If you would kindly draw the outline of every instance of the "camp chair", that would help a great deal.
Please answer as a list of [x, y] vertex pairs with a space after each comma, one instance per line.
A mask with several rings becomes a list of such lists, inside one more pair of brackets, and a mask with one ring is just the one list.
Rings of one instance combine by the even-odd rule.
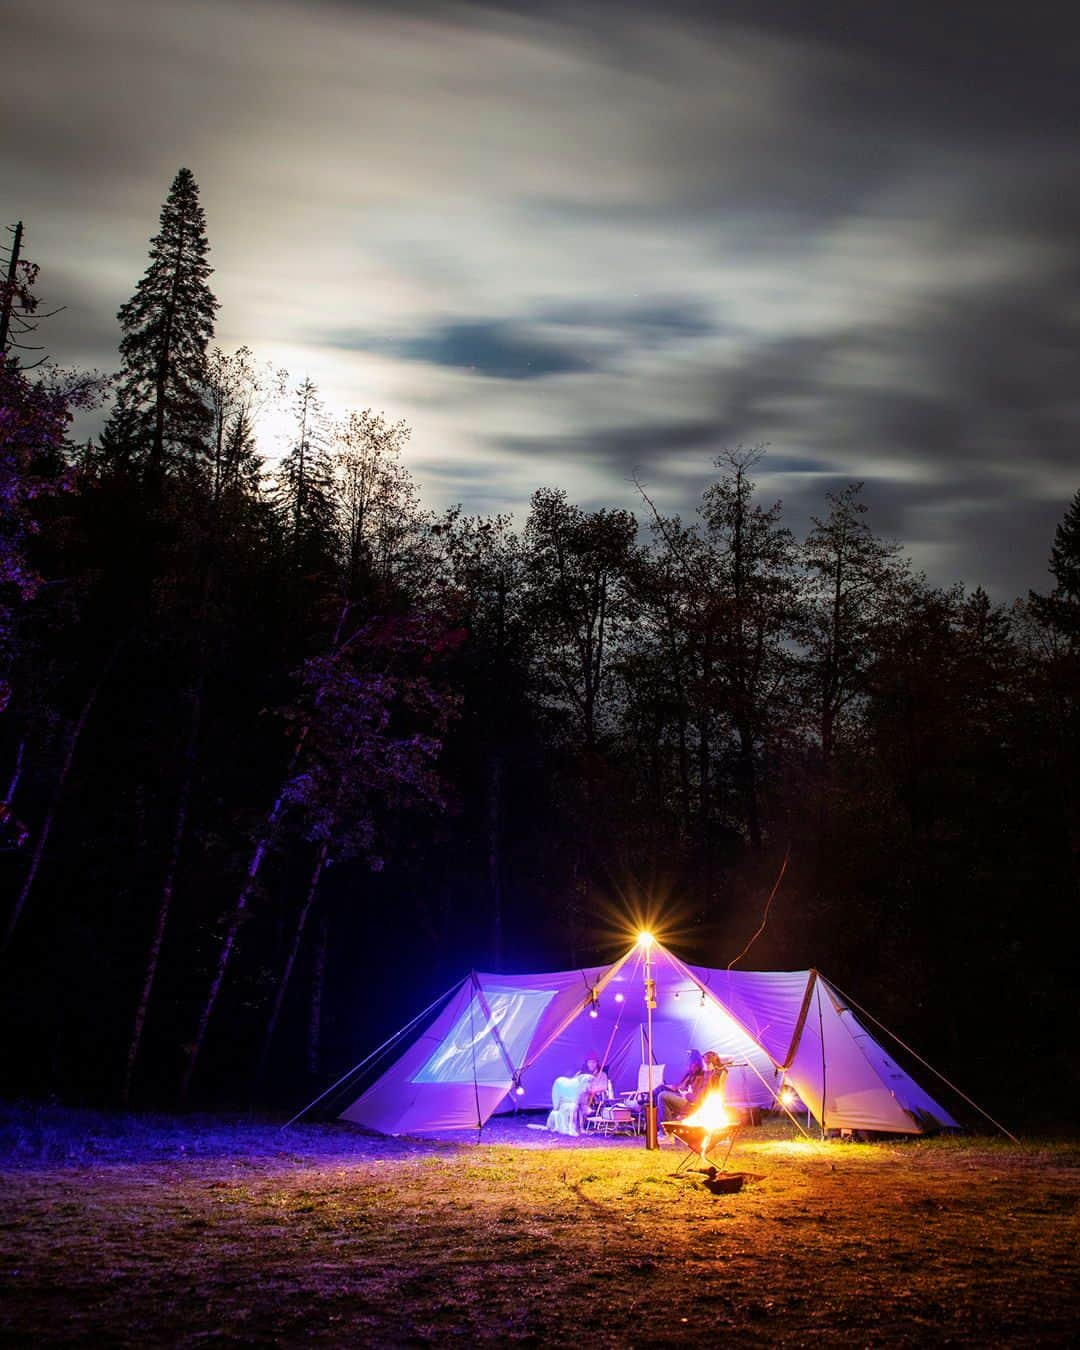
[[619, 1098], [603, 1099], [597, 1103], [594, 1111], [585, 1119], [586, 1130], [606, 1135], [625, 1134], [637, 1135], [640, 1131], [641, 1112], [636, 1103], [632, 1105]]
[[[650, 1066], [645, 1062], [639, 1066], [637, 1083], [637, 1087], [633, 1092], [622, 1095], [633, 1098], [640, 1104], [643, 1104], [649, 1096]], [[653, 1092], [665, 1082], [666, 1064], [655, 1064], [651, 1065], [651, 1079]]]
[[[623, 1092], [616, 1100], [618, 1105], [634, 1114], [636, 1126], [635, 1133], [640, 1133], [642, 1111], [649, 1097], [649, 1064], [639, 1065], [637, 1086], [634, 1090]], [[663, 1084], [666, 1068], [665, 1064], [653, 1064], [651, 1078], [653, 1091]]]

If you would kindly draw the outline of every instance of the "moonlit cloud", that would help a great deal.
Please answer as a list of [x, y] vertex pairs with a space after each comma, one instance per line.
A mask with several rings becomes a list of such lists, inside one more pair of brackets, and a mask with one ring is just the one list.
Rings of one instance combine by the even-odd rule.
[[970, 7], [803, 5], [502, 5], [163, 0], [19, 1], [8, 11], [4, 125], [21, 127], [3, 151], [6, 215], [23, 217], [48, 298], [68, 305], [47, 334], [58, 360], [114, 368], [117, 310], [139, 277], [162, 198], [179, 164], [191, 166], [203, 191], [221, 305], [218, 340], [313, 377], [337, 407], [376, 406], [412, 425], [411, 460], [431, 502], [521, 511], [534, 487], [555, 481], [586, 503], [634, 504], [631, 475], [640, 472], [663, 505], [689, 512], [717, 451], [736, 443], [770, 443], [760, 480], [800, 529], [831, 489], [864, 478], [877, 525], [902, 539], [936, 580], [983, 582], [1004, 597], [1042, 582], [1052, 529], [1079, 482], [1080, 215], [1070, 34]]

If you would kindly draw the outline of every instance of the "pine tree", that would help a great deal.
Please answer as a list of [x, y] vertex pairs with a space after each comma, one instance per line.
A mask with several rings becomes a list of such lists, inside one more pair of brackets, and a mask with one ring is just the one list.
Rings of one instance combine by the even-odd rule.
[[126, 476], [146, 457], [146, 433], [145, 418], [121, 396], [116, 401], [91, 454], [91, 460], [104, 474]]
[[296, 566], [302, 571], [316, 569], [334, 555], [335, 513], [332, 463], [327, 442], [327, 423], [316, 385], [307, 377], [295, 390], [294, 411], [296, 434], [291, 448], [281, 461], [278, 469], [275, 502], [289, 551]]
[[1049, 596], [1031, 595], [1033, 608], [1040, 619], [1073, 641], [1080, 641], [1080, 490], [1074, 497], [1063, 519], [1056, 528], [1048, 569], [1055, 579], [1055, 588]]
[[117, 313], [124, 333], [119, 347], [123, 364], [118, 386], [120, 401], [142, 415], [145, 429], [148, 478], [159, 481], [168, 468], [190, 462], [204, 453], [210, 415], [201, 391], [208, 344], [213, 335], [214, 317], [219, 305], [207, 283], [213, 269], [206, 260], [209, 249], [197, 185], [190, 169], [179, 169], [161, 213], [159, 233], [150, 241], [150, 263], [133, 296]]

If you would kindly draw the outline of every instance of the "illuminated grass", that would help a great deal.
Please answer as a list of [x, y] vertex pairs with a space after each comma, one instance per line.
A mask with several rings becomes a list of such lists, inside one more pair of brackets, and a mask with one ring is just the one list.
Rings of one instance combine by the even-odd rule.
[[1077, 1321], [1077, 1203], [1080, 1151], [1070, 1143], [1014, 1147], [978, 1140], [843, 1145], [791, 1140], [789, 1127], [752, 1132], [737, 1146], [731, 1165], [762, 1178], [736, 1195], [713, 1197], [696, 1180], [670, 1175], [683, 1154], [678, 1146], [647, 1154], [639, 1141], [557, 1141], [511, 1122], [494, 1126], [483, 1143], [373, 1139], [337, 1126], [303, 1127], [283, 1135], [269, 1125], [12, 1111], [0, 1123], [8, 1167], [0, 1181], [0, 1339], [9, 1344], [442, 1345], [452, 1340], [546, 1344], [700, 1344], [704, 1326], [741, 1343], [966, 1344], [1067, 1344]]

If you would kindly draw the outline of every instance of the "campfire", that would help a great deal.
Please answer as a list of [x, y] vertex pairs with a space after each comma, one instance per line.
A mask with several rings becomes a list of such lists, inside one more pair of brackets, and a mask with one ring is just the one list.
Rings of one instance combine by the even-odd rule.
[[706, 1095], [696, 1109], [690, 1114], [682, 1118], [681, 1124], [699, 1126], [710, 1132], [717, 1133], [733, 1124], [737, 1123], [737, 1119], [727, 1108], [722, 1090], [718, 1088]]
[[680, 1119], [662, 1122], [665, 1132], [681, 1141], [695, 1153], [705, 1159], [709, 1149], [714, 1142], [730, 1134], [739, 1124], [739, 1118], [730, 1111], [725, 1104], [722, 1090], [716, 1089], [707, 1095], [692, 1113]]

